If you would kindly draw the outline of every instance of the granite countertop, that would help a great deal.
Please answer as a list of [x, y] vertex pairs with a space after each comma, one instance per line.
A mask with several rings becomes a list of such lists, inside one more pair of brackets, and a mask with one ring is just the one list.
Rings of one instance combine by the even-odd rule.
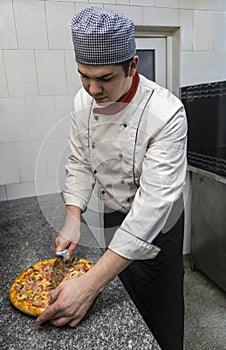
[[[103, 350], [125, 350], [129, 349], [140, 350], [160, 350], [160, 348], [128, 295], [119, 279], [115, 278], [97, 298], [83, 321], [75, 329], [66, 326], [57, 328], [48, 323], [39, 327], [35, 325], [35, 318], [27, 315], [14, 308], [8, 298], [8, 290], [14, 279], [26, 268], [36, 262], [53, 257], [54, 241], [58, 231], [57, 225], [61, 223], [64, 212], [61, 206], [50, 196], [42, 196], [37, 201], [35, 197], [4, 202], [0, 202], [0, 240], [1, 258], [0, 262], [1, 274], [1, 283], [0, 298], [1, 302], [0, 321], [0, 349], [17, 350], [21, 349], [28, 350], [32, 349], [39, 350], [63, 350], [90, 350], [94, 349]], [[85, 257], [95, 263], [102, 254], [101, 250], [89, 230], [86, 229], [83, 240], [76, 250], [76, 256]], [[54, 215], [50, 208], [50, 201], [54, 206]]]

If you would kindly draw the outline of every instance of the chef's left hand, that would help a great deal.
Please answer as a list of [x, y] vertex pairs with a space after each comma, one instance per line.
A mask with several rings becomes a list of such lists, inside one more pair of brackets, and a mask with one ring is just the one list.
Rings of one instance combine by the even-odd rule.
[[71, 279], [61, 283], [56, 289], [51, 297], [50, 306], [37, 318], [36, 323], [38, 326], [47, 321], [50, 321], [53, 325], [58, 326], [62, 326], [66, 324], [72, 327], [74, 327], [80, 322], [87, 312], [94, 300], [98, 293], [96, 290], [89, 285], [88, 273], [77, 278]]

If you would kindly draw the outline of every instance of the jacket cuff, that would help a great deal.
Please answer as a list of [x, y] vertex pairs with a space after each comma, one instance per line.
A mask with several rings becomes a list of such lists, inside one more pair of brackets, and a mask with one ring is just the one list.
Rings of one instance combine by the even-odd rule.
[[161, 249], [158, 247], [142, 240], [119, 228], [115, 233], [113, 238], [108, 247], [110, 249], [119, 255], [132, 260], [142, 260], [151, 259], [155, 258]]
[[85, 213], [86, 208], [87, 208], [86, 204], [81, 198], [74, 194], [69, 192], [63, 192], [63, 196], [65, 204], [68, 205], [72, 205], [80, 208], [83, 214], [84, 211]]

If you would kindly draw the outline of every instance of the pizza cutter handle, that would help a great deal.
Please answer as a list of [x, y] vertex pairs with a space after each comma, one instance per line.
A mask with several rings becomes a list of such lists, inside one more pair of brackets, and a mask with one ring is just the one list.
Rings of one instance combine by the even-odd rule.
[[58, 256], [61, 256], [64, 263], [65, 261], [66, 263], [66, 257], [68, 249], [66, 248], [65, 250], [56, 252], [57, 257]]

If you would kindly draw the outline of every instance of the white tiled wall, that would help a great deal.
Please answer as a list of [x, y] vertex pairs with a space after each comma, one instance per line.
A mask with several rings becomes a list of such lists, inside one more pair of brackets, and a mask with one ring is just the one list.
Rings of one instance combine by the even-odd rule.
[[[75, 1], [14, 0], [0, 0], [0, 7], [0, 200], [11, 199], [39, 194], [37, 190], [42, 194], [61, 190], [64, 179], [64, 165], [66, 161], [68, 149], [65, 150], [70, 124], [70, 115], [73, 97], [80, 86], [73, 54], [70, 30], [70, 21], [75, 11]], [[86, 6], [83, 0], [78, 6]]]
[[44, 1], [33, 1], [32, 7], [29, 0], [21, 0], [19, 1], [14, 1], [13, 5], [15, 16], [15, 23], [17, 32], [18, 44], [19, 49], [48, 49], [47, 31], [44, 7]]
[[37, 50], [35, 54], [38, 80], [39, 89], [40, 95], [63, 95], [67, 94], [67, 90], [65, 69], [64, 54], [63, 50]]
[[[73, 3], [68, 2], [50, 1], [46, 1], [46, 16], [48, 32], [49, 49], [57, 49], [61, 50], [64, 49], [72, 49], [72, 45], [70, 29], [70, 23], [72, 15], [75, 11]], [[61, 25], [58, 24], [61, 23]]]
[[36, 72], [35, 59], [33, 50], [3, 50], [3, 58], [5, 63], [5, 67], [6, 77], [8, 85], [9, 96], [15, 96], [38, 95], [38, 88]]
[[60, 191], [64, 178], [63, 166], [66, 160], [68, 150], [66, 146], [70, 121], [70, 114], [73, 96], [80, 86], [80, 82], [75, 65], [70, 32], [70, 20], [74, 13], [88, 6], [95, 6], [118, 9], [134, 20], [135, 25], [180, 27], [180, 86], [192, 85], [201, 83], [226, 80], [226, 0], [78, 0], [0, 0], [0, 200], [12, 199], [21, 197]]
[[[14, 142], [26, 140], [29, 134], [28, 131], [28, 116], [26, 112], [25, 102], [24, 97], [9, 97], [7, 98], [1, 98], [0, 103], [1, 103], [0, 112], [0, 140], [1, 140], [0, 144], [6, 144]], [[1, 173], [4, 169], [1, 166], [0, 171]]]

